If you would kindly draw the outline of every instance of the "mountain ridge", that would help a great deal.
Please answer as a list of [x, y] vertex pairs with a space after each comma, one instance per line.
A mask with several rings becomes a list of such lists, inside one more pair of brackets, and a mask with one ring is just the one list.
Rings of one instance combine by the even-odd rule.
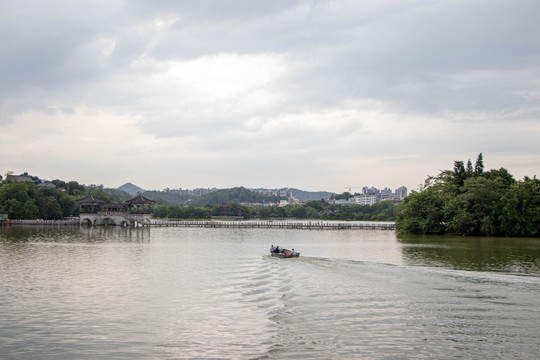
[[[179, 205], [193, 196], [177, 195], [178, 199], [164, 199], [162, 195], [168, 195], [165, 197], [170, 197], [174, 194], [161, 194], [163, 191], [155, 190], [145, 190], [130, 182], [128, 182], [116, 189], [129, 193], [132, 197], [139, 193], [143, 194], [148, 192], [148, 197], [154, 200], [162, 199], [163, 200], [170, 204]], [[301, 201], [307, 201], [327, 199], [336, 193], [325, 191], [307, 191], [294, 188], [284, 188], [281, 190], [290, 190], [295, 198]], [[218, 189], [221, 190], [226, 190], [231, 188]]]
[[132, 184], [131, 182], [127, 182], [116, 189], [121, 190], [133, 196], [137, 195], [139, 193], [143, 193], [146, 191], [145, 190], [136, 185]]

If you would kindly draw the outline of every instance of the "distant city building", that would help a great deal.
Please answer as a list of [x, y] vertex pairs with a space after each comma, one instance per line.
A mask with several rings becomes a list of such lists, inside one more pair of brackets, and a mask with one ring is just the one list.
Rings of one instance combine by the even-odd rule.
[[354, 200], [357, 204], [362, 205], [366, 205], [370, 206], [374, 204], [378, 201], [376, 196], [372, 195], [367, 195], [361, 194], [363, 195], [358, 195], [354, 197]]
[[355, 205], [358, 203], [353, 199], [355, 198], [352, 198], [348, 199], [343, 199], [329, 200], [328, 202], [329, 204], [344, 205]]
[[380, 194], [380, 190], [374, 187], [367, 187], [367, 186], [362, 188], [362, 193], [365, 195], [376, 195]]
[[200, 196], [204, 195], [217, 191], [217, 188], [197, 188], [193, 190], [193, 195], [196, 196]]
[[380, 195], [379, 199], [380, 201], [385, 200], [390, 200], [395, 198], [395, 194], [392, 191], [392, 190], [386, 187], [384, 189], [380, 191]]
[[399, 199], [404, 199], [407, 195], [407, 188], [404, 186], [402, 186], [395, 190], [396, 197]]
[[341, 199], [329, 200], [328, 202], [329, 204], [342, 205], [366, 205], [370, 206], [376, 203], [378, 200], [376, 196], [372, 195], [358, 194], [360, 195], [355, 195], [355, 196], [348, 199]]
[[163, 191], [167, 193], [179, 195], [189, 195], [189, 192], [190, 190], [180, 188], [176, 189], [173, 189], [165, 188]]
[[275, 196], [280, 197], [293, 198], [293, 194], [291, 190], [287, 189], [250, 189], [250, 190], [269, 196]]
[[331, 200], [327, 201], [331, 204], [346, 205], [351, 205], [355, 204], [366, 205], [370, 206], [378, 202], [382, 201], [387, 200], [397, 203], [407, 196], [407, 189], [404, 185], [400, 187], [393, 192], [390, 188], [386, 187], [381, 190], [377, 188], [373, 187], [363, 186], [361, 194], [357, 193], [352, 198], [345, 200]]
[[188, 189], [184, 189], [180, 188], [176, 189], [164, 188], [163, 191], [164, 192], [172, 194], [183, 195], [187, 195], [200, 196], [208, 194], [214, 192], [218, 190], [217, 188], [197, 188], [192, 190]]

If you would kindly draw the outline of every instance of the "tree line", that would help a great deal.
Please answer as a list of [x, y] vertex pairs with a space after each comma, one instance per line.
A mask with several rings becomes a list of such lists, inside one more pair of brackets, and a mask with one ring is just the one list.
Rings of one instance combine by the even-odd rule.
[[190, 206], [157, 205], [153, 207], [153, 216], [157, 218], [180, 219], [204, 219], [216, 217], [240, 217], [244, 219], [258, 218], [263, 219], [292, 218], [300, 219], [329, 220], [348, 220], [371, 221], [394, 221], [397, 213], [399, 212], [399, 207], [389, 201], [384, 201], [371, 206], [363, 205], [340, 205], [330, 204], [323, 200], [313, 200], [302, 204], [297, 204], [281, 206], [277, 205], [250, 207], [233, 202], [220, 205]]
[[[86, 186], [74, 181], [51, 180], [51, 184], [55, 186], [39, 186], [33, 182], [27, 182], [9, 181], [7, 176], [6, 179], [0, 183], [0, 213], [7, 213], [11, 219], [34, 219], [55, 220], [67, 217], [79, 215], [79, 208], [76, 200], [90, 195], [108, 202], [122, 202], [129, 199], [130, 195], [122, 191], [115, 189], [107, 189], [100, 185], [92, 185]], [[31, 177], [38, 183], [40, 183], [39, 178]], [[29, 176], [25, 173], [20, 175]]]
[[455, 161], [453, 170], [445, 170], [436, 176], [428, 176], [421, 190], [412, 192], [402, 203], [402, 208], [396, 219], [397, 228], [401, 231], [413, 233], [434, 234], [451, 233], [465, 235], [496, 236], [540, 236], [540, 180], [528, 177], [518, 181], [504, 168], [484, 171], [483, 157], [480, 152], [474, 167], [469, 159], [466, 166], [463, 161]]

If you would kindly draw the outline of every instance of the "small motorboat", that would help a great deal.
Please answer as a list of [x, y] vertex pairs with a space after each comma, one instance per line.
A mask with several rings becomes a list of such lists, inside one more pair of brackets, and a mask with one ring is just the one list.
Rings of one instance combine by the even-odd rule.
[[286, 249], [280, 249], [280, 252], [278, 253], [274, 252], [270, 252], [270, 255], [274, 257], [283, 258], [291, 258], [296, 257], [296, 258], [300, 256], [300, 253], [295, 251], [293, 251]]

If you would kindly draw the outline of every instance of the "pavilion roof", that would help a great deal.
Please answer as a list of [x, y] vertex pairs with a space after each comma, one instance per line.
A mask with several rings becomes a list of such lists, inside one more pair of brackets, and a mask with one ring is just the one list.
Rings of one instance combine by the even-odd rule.
[[126, 206], [125, 204], [113, 203], [106, 203], [102, 204], [102, 207], [115, 208], [121, 208]]
[[138, 196], [125, 202], [125, 203], [130, 205], [147, 204], [152, 204], [157, 203], [154, 201], [144, 197], [141, 195]]
[[105, 201], [95, 197], [92, 195], [90, 195], [86, 197], [78, 200], [76, 201], [82, 204], [104, 204], [105, 202]]

